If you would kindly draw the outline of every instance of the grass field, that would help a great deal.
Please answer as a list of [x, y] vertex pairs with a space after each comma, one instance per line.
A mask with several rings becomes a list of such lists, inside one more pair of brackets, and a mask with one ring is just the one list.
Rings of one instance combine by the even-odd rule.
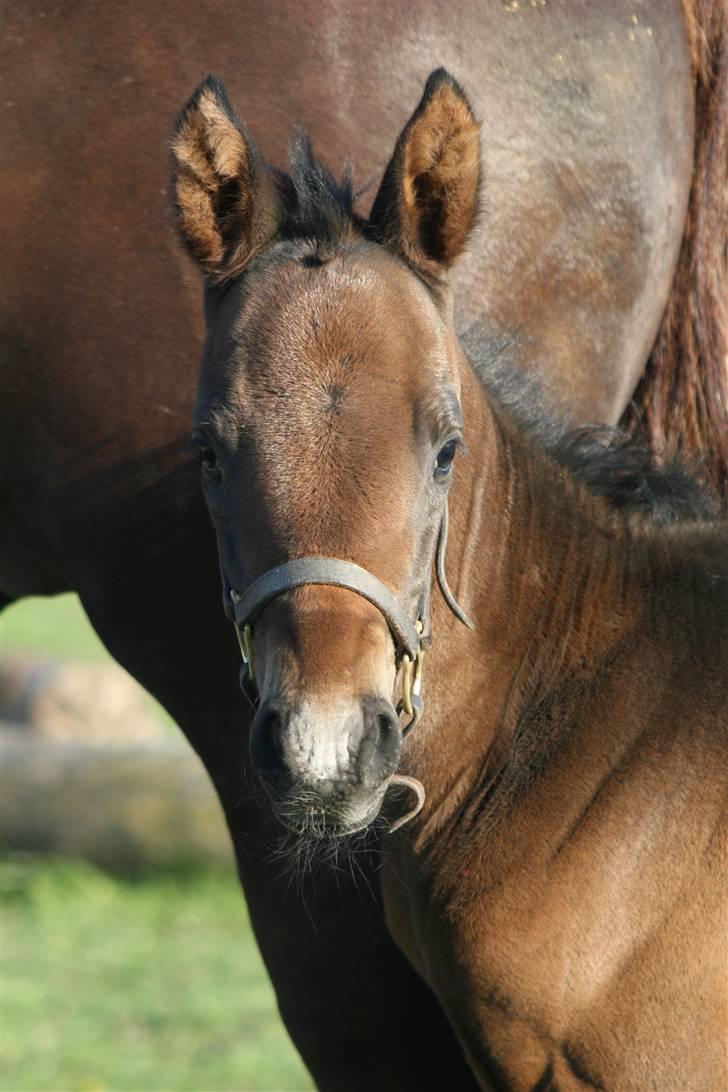
[[99, 1092], [106, 1089], [116, 1092], [217, 1092], [303, 1090], [312, 1086], [276, 1015], [272, 991], [262, 967], [235, 878], [216, 874], [125, 881], [109, 877], [81, 863], [5, 859], [0, 872], [3, 907], [2, 954], [2, 1092]]
[[49, 598], [29, 598], [11, 606], [0, 615], [0, 651], [34, 651], [52, 656], [88, 660], [99, 660], [110, 659], [108, 654], [84, 613], [76, 596], [71, 593]]
[[[282, 1027], [271, 988], [259, 957], [236, 878], [219, 872], [121, 879], [105, 875], [85, 863], [14, 856], [0, 860], [1, 933], [0, 938], [0, 1089], [7, 1092], [305, 1092], [312, 1084]], [[28, 600], [0, 616], [0, 652], [32, 650], [55, 656], [102, 660], [106, 654], [73, 595], [49, 600]]]

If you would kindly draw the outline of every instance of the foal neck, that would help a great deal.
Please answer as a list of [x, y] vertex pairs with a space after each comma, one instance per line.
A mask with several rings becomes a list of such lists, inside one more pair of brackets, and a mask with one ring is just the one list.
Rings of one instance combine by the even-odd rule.
[[[457, 471], [450, 499], [451, 532], [447, 565], [456, 596], [476, 621], [475, 633], [465, 632], [438, 603], [434, 619], [435, 642], [428, 667], [428, 707], [426, 721], [407, 751], [411, 769], [426, 783], [431, 824], [437, 830], [473, 793], [474, 785], [492, 782], [509, 759], [524, 713], [570, 686], [589, 683], [620, 644], [632, 623], [639, 598], [629, 592], [638, 575], [642, 550], [631, 534], [628, 521], [611, 510], [540, 449], [500, 407], [490, 402], [473, 370], [464, 363], [462, 397], [469, 451]], [[535, 765], [546, 758], [555, 738], [541, 740], [542, 753], [528, 758]], [[556, 716], [552, 727], [555, 735], [569, 727]]]

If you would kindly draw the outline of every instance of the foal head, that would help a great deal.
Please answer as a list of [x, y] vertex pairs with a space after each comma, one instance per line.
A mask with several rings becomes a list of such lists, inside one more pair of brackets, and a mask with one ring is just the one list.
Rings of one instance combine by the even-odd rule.
[[[291, 176], [269, 169], [234, 114], [220, 84], [210, 78], [198, 89], [180, 117], [174, 143], [176, 209], [183, 240], [205, 272], [206, 336], [194, 430], [207, 502], [217, 533], [225, 602], [232, 615], [250, 587], [259, 588], [254, 613], [238, 619], [260, 702], [251, 734], [252, 761], [279, 813], [293, 828], [318, 833], [350, 833], [374, 819], [399, 761], [402, 733], [397, 707], [401, 664], [415, 655], [401, 629], [425, 629], [433, 562], [463, 422], [459, 399], [459, 349], [452, 327], [446, 274], [464, 246], [478, 210], [479, 131], [461, 89], [443, 70], [430, 77], [421, 102], [399, 139], [368, 221], [354, 214], [350, 183], [337, 184], [301, 140], [293, 149]], [[352, 563], [374, 576], [374, 591], [327, 582], [292, 581], [290, 565], [271, 595], [270, 578], [254, 583], [273, 568], [299, 558], [325, 558]], [[391, 597], [391, 611], [377, 592]]]

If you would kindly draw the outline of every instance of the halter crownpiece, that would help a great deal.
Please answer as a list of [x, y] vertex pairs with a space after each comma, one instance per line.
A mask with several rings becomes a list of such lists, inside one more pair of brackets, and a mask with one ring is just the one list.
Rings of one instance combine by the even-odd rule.
[[[412, 622], [395, 595], [379, 578], [355, 563], [325, 556], [312, 556], [293, 559], [267, 571], [250, 584], [242, 595], [230, 588], [230, 601], [224, 600], [225, 613], [234, 624], [244, 663], [241, 685], [247, 696], [254, 702], [255, 669], [253, 655], [252, 624], [269, 603], [281, 595], [295, 588], [309, 585], [320, 585], [344, 588], [358, 594], [377, 608], [387, 621], [398, 652], [402, 657], [402, 697], [397, 710], [411, 718], [403, 728], [403, 735], [410, 731], [422, 715], [423, 702], [421, 693], [425, 650], [431, 643], [429, 620], [430, 585], [429, 581], [422, 597], [416, 620]], [[436, 552], [436, 576], [445, 601], [458, 619], [470, 628], [474, 628], [472, 622], [456, 601], [446, 580], [444, 562], [448, 531], [447, 506], [445, 506], [439, 531]]]

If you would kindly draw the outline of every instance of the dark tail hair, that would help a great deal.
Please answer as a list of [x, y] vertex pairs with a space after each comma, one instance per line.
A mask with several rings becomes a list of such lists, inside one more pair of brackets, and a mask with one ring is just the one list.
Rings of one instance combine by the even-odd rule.
[[692, 57], [695, 86], [695, 136], [693, 176], [683, 239], [670, 297], [644, 374], [623, 422], [628, 429], [645, 431], [652, 448], [664, 459], [680, 454], [697, 466], [723, 499], [728, 499], [728, 3], [724, 0], [683, 0], [683, 11]]

